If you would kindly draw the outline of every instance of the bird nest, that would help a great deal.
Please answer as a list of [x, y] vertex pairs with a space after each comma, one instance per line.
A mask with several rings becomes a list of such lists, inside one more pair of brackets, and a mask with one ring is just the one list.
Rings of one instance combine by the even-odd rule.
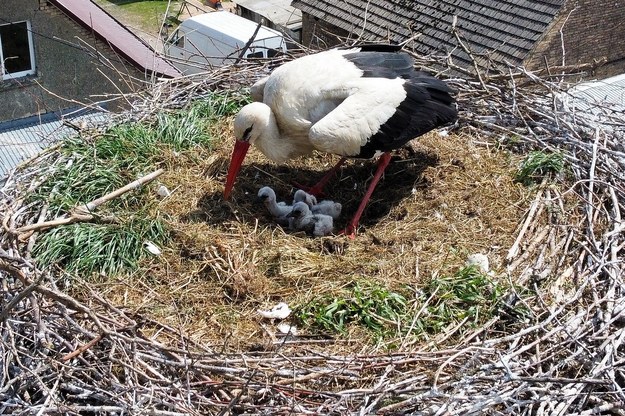
[[[518, 67], [506, 75], [452, 78], [448, 81], [456, 89], [461, 120], [449, 130], [430, 133], [397, 152], [374, 196], [355, 241], [339, 236], [315, 238], [281, 229], [253, 198], [260, 187], [270, 184], [284, 200], [293, 194], [292, 181], [311, 183], [337, 160], [320, 154], [279, 167], [252, 152], [241, 172], [231, 202], [222, 201], [223, 182], [231, 147], [229, 119], [215, 129], [224, 139], [212, 150], [197, 148], [194, 155], [167, 155], [162, 170], [130, 189], [156, 178], [172, 192], [157, 205], [168, 216], [172, 237], [159, 256], [143, 260], [135, 271], [111, 276], [76, 275], [32, 259], [31, 249], [44, 232], [37, 225], [51, 218], [43, 206], [30, 204], [24, 195], [36, 188], [55, 163], [67, 163], [52, 149], [19, 167], [2, 187], [0, 268], [2, 280], [0, 412], [19, 414], [271, 414], [623, 414], [623, 259], [623, 210], [625, 159], [622, 116], [605, 109], [602, 117], [560, 107], [561, 81], [541, 78]], [[257, 312], [280, 302], [305, 306], [321, 299], [341, 300], [345, 293], [362, 296], [367, 285], [402, 295], [408, 322], [398, 316], [378, 320], [394, 330], [374, 335], [352, 320], [338, 332], [297, 324], [299, 333], [281, 334], [275, 322], [262, 319]], [[211, 76], [161, 82], [135, 102], [125, 118], [145, 121], [214, 92], [249, 85], [261, 70], [245, 67], [238, 71], [217, 71]], [[476, 273], [488, 282], [471, 295], [486, 299], [485, 317], [459, 314], [438, 329], [417, 328], [425, 315], [450, 306], [448, 301], [468, 257], [479, 253], [489, 258], [489, 268]], [[373, 170], [370, 162], [356, 161], [345, 167], [327, 190], [327, 196], [343, 204], [342, 226], [356, 207]], [[561, 154], [565, 168], [560, 175], [534, 177], [535, 185], [522, 184], [514, 174], [529, 151]], [[101, 220], [92, 212], [97, 204], [57, 218], [56, 228], [72, 222]], [[434, 61], [421, 60], [418, 65], [431, 68]], [[475, 307], [465, 298], [459, 309]], [[379, 317], [366, 306], [369, 319]], [[432, 290], [432, 281], [445, 282]]]

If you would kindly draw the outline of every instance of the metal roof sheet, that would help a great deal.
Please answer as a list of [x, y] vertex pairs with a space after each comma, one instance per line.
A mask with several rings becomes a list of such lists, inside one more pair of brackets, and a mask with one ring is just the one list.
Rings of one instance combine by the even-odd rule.
[[237, 0], [236, 3], [240, 6], [259, 14], [275, 24], [291, 28], [296, 28], [301, 26], [302, 19], [301, 10], [291, 6], [291, 0]]
[[[605, 125], [611, 125], [613, 130], [625, 133], [625, 74], [616, 76], [600, 80], [585, 82], [575, 85], [566, 92], [560, 95], [560, 100], [564, 104], [565, 108], [573, 114], [579, 110], [591, 115], [595, 122]], [[617, 120], [616, 124], [613, 120]]]
[[96, 34], [101, 39], [106, 42], [123, 57], [142, 70], [159, 75], [174, 77], [181, 76], [180, 72], [167, 61], [161, 57], [148, 45], [105, 11], [90, 0], [49, 0], [56, 6], [73, 19]]
[[70, 121], [75, 124], [85, 123], [89, 126], [95, 126], [109, 121], [108, 113], [83, 110], [72, 109], [59, 113], [49, 113], [0, 123], [0, 180], [24, 160], [35, 156], [46, 148], [77, 132], [63, 121]]

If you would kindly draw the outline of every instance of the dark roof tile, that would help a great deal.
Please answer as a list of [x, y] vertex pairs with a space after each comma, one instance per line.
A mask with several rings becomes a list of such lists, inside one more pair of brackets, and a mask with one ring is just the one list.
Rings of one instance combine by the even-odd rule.
[[[339, 5], [333, 0], [294, 0], [292, 5], [312, 15], [344, 29], [361, 31], [366, 9], [366, 26], [362, 37], [371, 40], [376, 38], [383, 39], [389, 37], [392, 42], [399, 43], [413, 36], [417, 30], [423, 34], [415, 39], [415, 49], [421, 53], [430, 53], [450, 50], [455, 43], [454, 37], [450, 29], [452, 16], [457, 16], [458, 28], [472, 50], [481, 52], [492, 51], [491, 58], [495, 60], [506, 60], [514, 64], [520, 64], [563, 5], [564, 0], [543, 0], [539, 2], [528, 0], [419, 0], [380, 0], [376, 3], [364, 2], [357, 0], [345, 0]], [[453, 54], [455, 58], [462, 60], [469, 59], [461, 48], [455, 48]]]

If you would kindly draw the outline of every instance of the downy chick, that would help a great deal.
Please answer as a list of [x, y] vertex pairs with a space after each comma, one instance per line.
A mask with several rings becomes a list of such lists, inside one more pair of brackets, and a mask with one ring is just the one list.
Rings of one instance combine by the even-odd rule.
[[258, 197], [263, 203], [269, 212], [274, 218], [279, 225], [292, 228], [292, 222], [288, 216], [291, 212], [293, 207], [282, 202], [278, 203], [276, 200], [276, 195], [273, 189], [267, 186], [260, 189], [258, 193]]
[[340, 203], [329, 200], [323, 200], [316, 204], [311, 207], [311, 212], [314, 214], [322, 214], [331, 216], [335, 221], [339, 218], [342, 208], [342, 204]]
[[331, 216], [322, 214], [313, 214], [308, 206], [305, 202], [300, 201], [295, 203], [289, 217], [293, 217], [293, 229], [300, 231], [304, 231], [308, 234], [312, 234], [314, 236], [323, 236], [331, 234], [333, 231], [333, 220]]
[[315, 196], [304, 191], [300, 189], [295, 192], [293, 200], [293, 205], [297, 202], [304, 202], [308, 205], [311, 210], [312, 214], [322, 214], [331, 216], [336, 221], [339, 217], [342, 209], [342, 205], [333, 201], [329, 200], [325, 200], [318, 202]]
[[306, 191], [300, 189], [295, 192], [293, 199], [293, 204], [294, 204], [298, 202], [304, 202], [310, 207], [311, 207], [317, 204], [317, 200], [315, 196], [306, 192]]

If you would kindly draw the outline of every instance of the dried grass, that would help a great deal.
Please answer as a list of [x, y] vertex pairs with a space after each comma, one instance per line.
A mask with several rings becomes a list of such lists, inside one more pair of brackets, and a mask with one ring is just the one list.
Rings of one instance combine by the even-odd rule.
[[[161, 203], [160, 210], [170, 216], [175, 242], [163, 255], [166, 268], [161, 264], [150, 264], [150, 294], [138, 285], [129, 297], [127, 288], [111, 289], [113, 303], [129, 307], [148, 303], [158, 311], [156, 317], [174, 320], [182, 307], [185, 316], [211, 315], [218, 325], [203, 341], [213, 344], [228, 336], [236, 338], [240, 346], [260, 344], [267, 335], [249, 328], [258, 328], [256, 309], [281, 301], [294, 305], [320, 295], [331, 294], [359, 279], [372, 280], [390, 288], [418, 285], [423, 276], [452, 272], [462, 266], [468, 254], [482, 252], [489, 254], [494, 265], [501, 268], [507, 249], [513, 242], [513, 234], [528, 198], [528, 189], [513, 182], [515, 157], [471, 144], [472, 138], [457, 133], [446, 137], [431, 133], [390, 167], [366, 214], [362, 232], [354, 242], [338, 237], [314, 239], [284, 231], [274, 223], [255, 198], [258, 189], [270, 183], [285, 199], [295, 191], [288, 181], [320, 177], [331, 158], [319, 155], [286, 167], [271, 165], [254, 153], [242, 173], [232, 202], [222, 201], [223, 181], [231, 147], [230, 139], [210, 154], [200, 155], [195, 163], [173, 162], [160, 181], [173, 191], [172, 196]], [[373, 165], [368, 162], [357, 162], [343, 170], [337, 183], [328, 189], [328, 196], [347, 195], [342, 201], [348, 214], [356, 208]], [[203, 319], [187, 319], [182, 333], [202, 333]], [[232, 321], [222, 310], [236, 311], [237, 323], [233, 329], [221, 321]], [[129, 300], [120, 303], [120, 290]], [[346, 222], [347, 213], [340, 221]]]

